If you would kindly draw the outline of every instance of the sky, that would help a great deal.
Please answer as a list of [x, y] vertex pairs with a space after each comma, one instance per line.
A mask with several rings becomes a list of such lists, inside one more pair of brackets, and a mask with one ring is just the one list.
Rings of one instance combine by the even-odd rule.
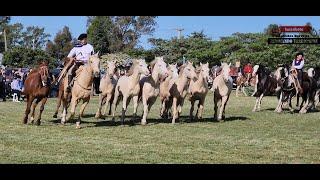
[[[171, 38], [178, 35], [176, 28], [183, 28], [182, 35], [186, 36], [195, 31], [199, 31], [203, 30], [206, 35], [214, 40], [218, 40], [224, 36], [228, 36], [236, 32], [244, 33], [253, 32], [251, 33], [262, 32], [269, 24], [288, 25], [305, 25], [305, 23], [310, 22], [316, 30], [320, 30], [320, 16], [160, 16], [155, 20], [157, 21], [156, 30], [152, 36], [143, 36], [140, 40], [140, 45], [147, 49], [151, 48], [151, 44], [148, 43], [147, 39], [151, 37], [156, 38], [170, 39]], [[52, 40], [58, 31], [62, 29], [65, 25], [69, 27], [73, 37], [78, 37], [81, 33], [85, 33], [87, 28], [86, 26], [87, 20], [87, 16], [13, 16], [10, 23], [21, 23], [25, 26], [39, 26], [45, 28], [45, 32], [51, 35], [50, 40]]]

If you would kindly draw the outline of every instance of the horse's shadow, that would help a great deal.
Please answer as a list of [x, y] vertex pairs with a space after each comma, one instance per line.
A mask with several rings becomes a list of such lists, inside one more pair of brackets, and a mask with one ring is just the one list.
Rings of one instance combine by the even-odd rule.
[[[92, 127], [102, 127], [102, 126], [106, 127], [111, 126], [109, 127], [118, 126], [122, 126], [121, 117], [122, 116], [117, 116], [115, 117], [116, 121], [113, 121], [111, 116], [105, 116], [105, 117], [93, 120], [94, 121], [89, 121], [85, 119], [81, 119], [81, 124], [93, 124], [93, 126], [87, 126], [87, 128]], [[199, 119], [194, 118], [191, 121], [190, 116], [180, 116], [176, 121], [176, 123], [182, 124], [187, 123], [215, 123], [219, 122], [212, 117], [208, 117]], [[172, 118], [171, 117], [167, 118], [163, 118], [159, 117], [160, 118], [148, 118], [147, 120], [147, 124], [149, 125], [164, 124], [168, 124], [172, 122]], [[134, 119], [132, 115], [129, 115], [125, 117], [124, 126], [131, 126], [140, 125], [141, 123], [141, 116], [136, 116]], [[225, 122], [239, 120], [248, 120], [249, 118], [241, 116], [229, 116], [231, 117], [226, 117], [224, 120]], [[76, 123], [77, 119], [78, 118], [75, 118], [68, 121], [67, 124], [72, 124]], [[95, 116], [95, 114], [87, 114], [82, 117], [85, 118], [91, 118]], [[61, 118], [56, 119], [50, 121], [50, 122], [54, 123], [58, 123], [57, 124], [61, 122]]]

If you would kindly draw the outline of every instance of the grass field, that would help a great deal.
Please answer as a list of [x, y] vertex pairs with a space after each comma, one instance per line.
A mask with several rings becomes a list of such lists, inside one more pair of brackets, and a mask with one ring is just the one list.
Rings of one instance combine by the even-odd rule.
[[[52, 118], [53, 112], [55, 107], [56, 99], [49, 99], [44, 110], [41, 126], [22, 125], [21, 121], [26, 103], [0, 102], [0, 163], [320, 163], [320, 112], [313, 112], [306, 114], [291, 114], [287, 111], [281, 114], [273, 112], [277, 102], [275, 97], [267, 97], [263, 99], [261, 112], [251, 112], [255, 101], [254, 97], [235, 97], [233, 92], [226, 109], [226, 121], [222, 123], [213, 121], [213, 99], [211, 91], [207, 98], [204, 113], [204, 120], [190, 123], [184, 121], [188, 118], [190, 103], [186, 100], [180, 121], [174, 125], [159, 118], [159, 100], [153, 107], [149, 116], [149, 125], [141, 126], [138, 120], [134, 126], [111, 125], [110, 118], [97, 120], [93, 117], [97, 107], [97, 97], [92, 98], [85, 112], [86, 116], [82, 121], [82, 129], [76, 129], [74, 123], [68, 123], [64, 126], [59, 124], [60, 120]], [[142, 104], [139, 104], [138, 116], [142, 114]], [[127, 115], [132, 115], [132, 103], [130, 105]], [[118, 108], [118, 116], [120, 113], [120, 108]]]

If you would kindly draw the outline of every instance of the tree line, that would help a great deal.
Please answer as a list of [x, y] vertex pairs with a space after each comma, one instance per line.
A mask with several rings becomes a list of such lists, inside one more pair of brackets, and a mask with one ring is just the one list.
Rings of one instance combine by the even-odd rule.
[[[319, 45], [293, 44], [289, 45], [273, 44], [268, 44], [268, 37], [279, 37], [278, 25], [271, 24], [260, 32], [256, 33], [242, 33], [236, 32], [229, 36], [214, 40], [207, 36], [204, 31], [194, 32], [186, 36], [179, 39], [176, 36], [170, 39], [152, 38], [148, 38], [153, 48], [146, 50], [139, 46], [139, 41], [143, 35], [153, 35], [157, 24], [155, 16], [87, 16], [87, 26], [88, 40], [101, 55], [112, 54], [128, 55], [133, 58], [144, 58], [148, 61], [153, 60], [155, 56], [165, 56], [167, 63], [178, 62], [182, 62], [183, 59], [192, 61], [196, 63], [203, 62], [209, 62], [210, 66], [224, 62], [235, 64], [238, 60], [243, 64], [250, 62], [254, 64], [262, 64], [274, 69], [278, 64], [291, 63], [296, 52], [301, 51], [305, 53], [306, 59], [306, 67], [320, 66], [318, 59], [320, 56], [320, 50]], [[34, 65], [39, 61], [45, 59], [49, 61], [52, 67], [59, 65], [59, 60], [65, 58], [77, 40], [71, 33], [67, 25], [55, 35], [53, 42], [47, 39], [51, 36], [46, 33], [42, 27], [33, 26], [24, 28], [22, 23], [10, 24], [10, 18], [4, 18], [4, 16], [0, 16], [0, 32], [5, 28], [7, 33], [7, 37], [8, 51], [4, 51], [3, 35], [0, 35], [0, 51], [4, 53], [3, 64], [11, 66], [29, 67]], [[313, 37], [318, 37], [317, 32], [310, 23], [306, 23], [311, 29], [309, 35]]]

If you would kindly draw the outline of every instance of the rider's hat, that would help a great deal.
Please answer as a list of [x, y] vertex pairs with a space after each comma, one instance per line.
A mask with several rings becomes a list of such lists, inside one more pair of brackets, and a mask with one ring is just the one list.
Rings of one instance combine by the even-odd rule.
[[78, 40], [82, 40], [86, 38], [87, 38], [87, 34], [83, 33], [84, 34], [80, 34], [80, 37], [79, 35]]

